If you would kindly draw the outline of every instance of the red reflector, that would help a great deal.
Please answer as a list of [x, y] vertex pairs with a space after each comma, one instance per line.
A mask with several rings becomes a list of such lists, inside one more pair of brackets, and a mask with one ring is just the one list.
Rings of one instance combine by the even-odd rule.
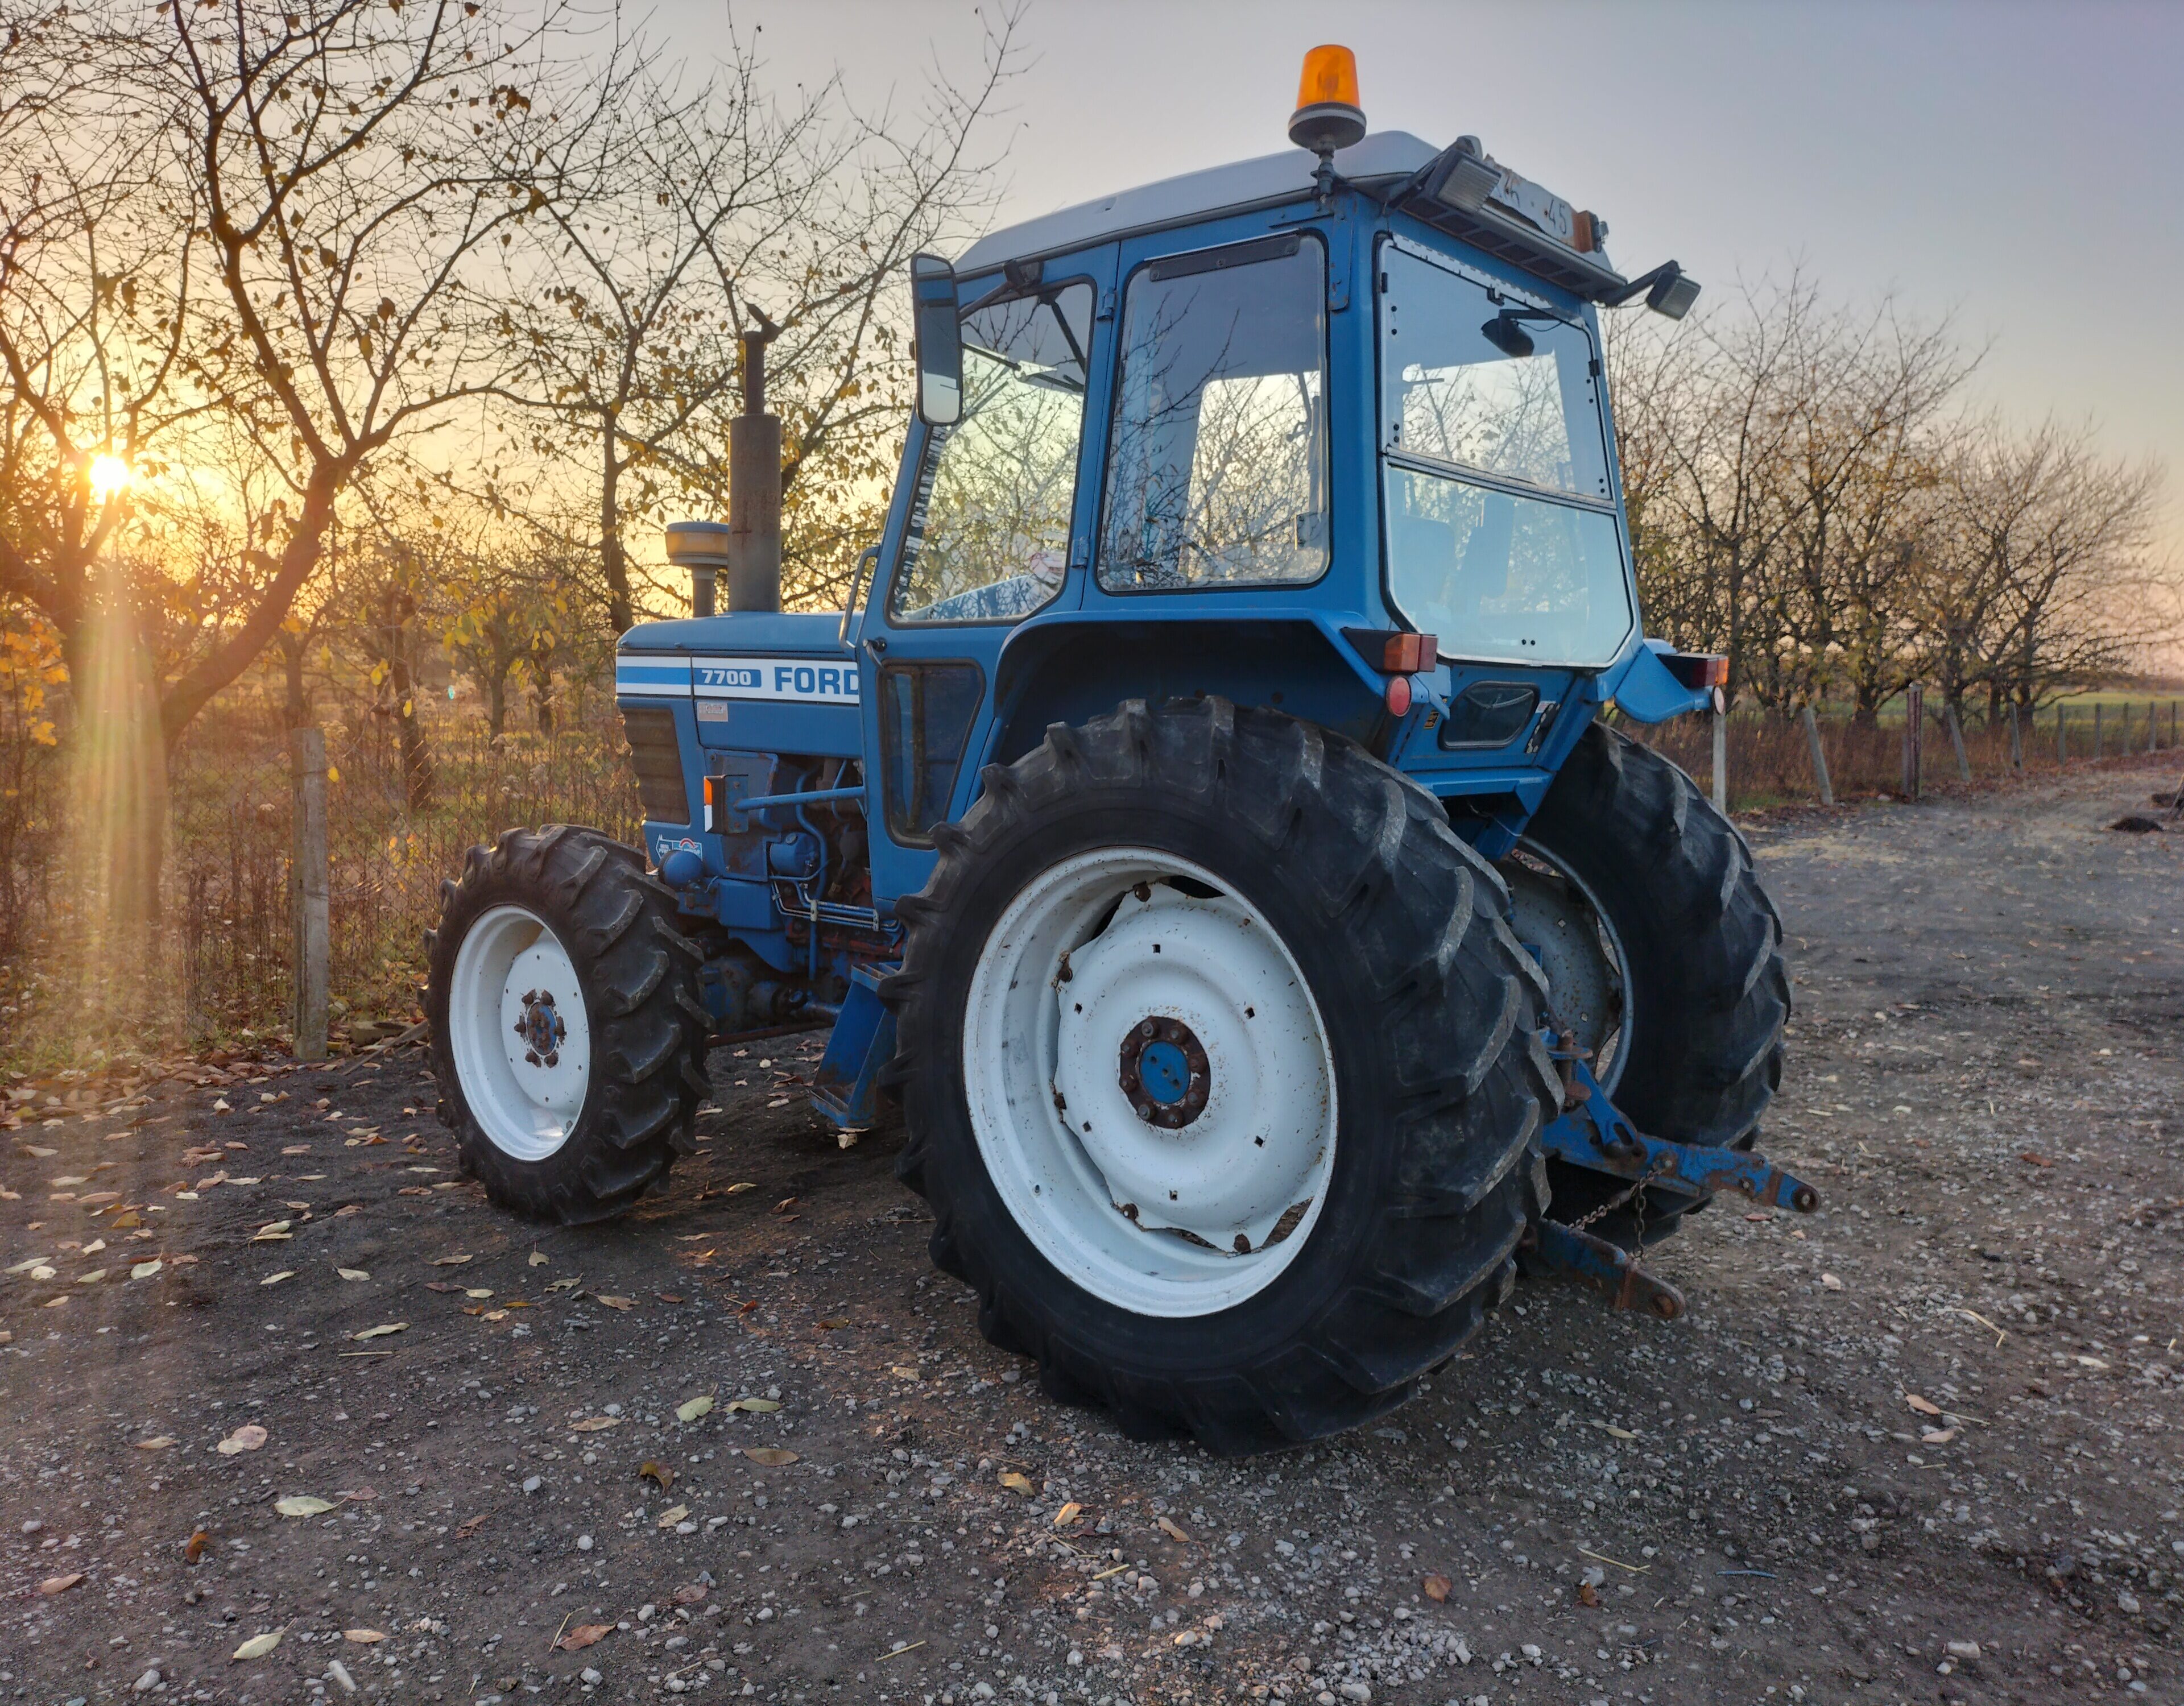
[[1391, 677], [1386, 683], [1384, 699], [1389, 712], [1397, 717], [1403, 717], [1410, 711], [1412, 700], [1411, 683], [1407, 675], [1399, 674]]
[[1729, 677], [1729, 658], [1720, 655], [1670, 653], [1663, 655], [1663, 661], [1680, 684], [1693, 689], [1725, 687]]
[[1384, 644], [1382, 667], [1386, 672], [1407, 675], [1437, 666], [1437, 637], [1423, 633], [1400, 633], [1389, 635]]

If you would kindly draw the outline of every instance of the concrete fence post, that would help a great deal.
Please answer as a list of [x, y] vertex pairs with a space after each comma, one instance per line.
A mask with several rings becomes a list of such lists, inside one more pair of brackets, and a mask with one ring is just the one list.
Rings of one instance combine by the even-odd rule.
[[1959, 717], [1953, 704], [1944, 704], [1944, 722], [1951, 739], [1961, 783], [1970, 784], [1973, 779]]
[[1920, 798], [1923, 767], [1923, 733], [1924, 711], [1923, 684], [1914, 681], [1905, 689], [1905, 716], [1903, 758], [1902, 794], [1914, 802]]
[[1726, 815], [1728, 790], [1727, 713], [1725, 701], [1718, 696], [1712, 716], [1712, 801], [1716, 810]]
[[292, 965], [294, 998], [292, 1021], [295, 1058], [315, 1062], [327, 1059], [330, 930], [326, 748], [323, 731], [311, 727], [290, 732], [293, 802], [291, 889], [292, 908]]
[[1801, 719], [1807, 739], [1817, 788], [1821, 805], [1831, 806], [1835, 803], [1830, 778], [1821, 736], [1814, 711], [1809, 704], [1802, 708]]

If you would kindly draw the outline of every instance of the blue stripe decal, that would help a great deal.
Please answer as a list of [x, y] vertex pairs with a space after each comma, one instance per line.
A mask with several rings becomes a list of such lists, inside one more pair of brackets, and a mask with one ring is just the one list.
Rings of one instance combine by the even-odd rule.
[[690, 665], [687, 658], [619, 656], [616, 664], [616, 688], [618, 695], [638, 694], [688, 696], [691, 687]]

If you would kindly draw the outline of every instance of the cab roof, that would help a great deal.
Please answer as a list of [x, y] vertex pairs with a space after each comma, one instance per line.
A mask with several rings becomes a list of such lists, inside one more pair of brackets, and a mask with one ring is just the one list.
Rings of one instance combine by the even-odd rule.
[[[1167, 178], [1067, 208], [1003, 228], [976, 241], [955, 264], [958, 276], [969, 276], [1015, 261], [1058, 254], [1127, 235], [1201, 222], [1222, 215], [1292, 202], [1312, 192], [1317, 159], [1301, 148], [1292, 149]], [[1334, 171], [1346, 186], [1383, 199], [1410, 185], [1400, 204], [1406, 212], [1582, 298], [1594, 300], [1618, 290], [1625, 282], [1601, 253], [1580, 254], [1556, 241], [1518, 213], [1491, 204], [1465, 212], [1419, 191], [1416, 180], [1443, 152], [1409, 132], [1385, 130], [1334, 154]]]

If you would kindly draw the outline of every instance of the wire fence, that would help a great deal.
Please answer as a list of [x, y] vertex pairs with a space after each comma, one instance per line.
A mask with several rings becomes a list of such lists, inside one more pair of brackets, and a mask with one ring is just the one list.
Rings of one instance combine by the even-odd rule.
[[[276, 706], [255, 700], [219, 704], [201, 718], [171, 758], [161, 908], [152, 923], [123, 933], [105, 923], [98, 823], [86, 821], [71, 781], [68, 746], [11, 739], [0, 754], [0, 1068], [42, 1069], [90, 1060], [286, 1049], [291, 1041], [292, 789], [286, 735]], [[422, 703], [412, 739], [368, 705], [344, 710], [327, 730], [331, 1029], [337, 1051], [387, 1034], [420, 1017], [426, 966], [424, 932], [437, 921], [442, 879], [459, 874], [466, 849], [510, 825], [576, 822], [634, 840], [641, 815], [612, 704], [595, 695], [554, 728], [493, 734], [471, 706]], [[2008, 718], [1963, 729], [1964, 770], [1942, 716], [1925, 722], [1924, 791], [1983, 788], [2152, 750], [2175, 750], [2184, 738], [2177, 699], [2051, 706], [2011, 733]], [[1809, 739], [1801, 720], [1739, 711], [1726, 719], [1729, 800], [1733, 811], [1818, 800]], [[1837, 799], [1902, 791], [1904, 733], [1900, 702], [1873, 724], [1827, 716], [1817, 727]], [[1709, 720], [1693, 716], [1635, 733], [1710, 787], [1713, 760]]]

